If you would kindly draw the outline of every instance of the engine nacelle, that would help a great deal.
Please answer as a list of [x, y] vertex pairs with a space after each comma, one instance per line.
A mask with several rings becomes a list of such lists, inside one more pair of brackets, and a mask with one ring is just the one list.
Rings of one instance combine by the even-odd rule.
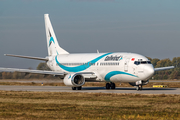
[[133, 82], [128, 83], [133, 86], [144, 85], [145, 85], [149, 83], [149, 80], [145, 81], [141, 81]]
[[66, 86], [77, 87], [79, 87], [85, 84], [85, 79], [82, 74], [78, 73], [70, 73], [66, 75], [63, 81]]

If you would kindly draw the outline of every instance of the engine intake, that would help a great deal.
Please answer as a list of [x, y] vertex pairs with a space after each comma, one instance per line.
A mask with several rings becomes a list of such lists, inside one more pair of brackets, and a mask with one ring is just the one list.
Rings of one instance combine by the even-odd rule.
[[79, 73], [69, 73], [71, 74], [67, 74], [64, 79], [63, 81], [66, 86], [77, 87], [79, 87], [85, 84], [85, 79], [83, 75]]

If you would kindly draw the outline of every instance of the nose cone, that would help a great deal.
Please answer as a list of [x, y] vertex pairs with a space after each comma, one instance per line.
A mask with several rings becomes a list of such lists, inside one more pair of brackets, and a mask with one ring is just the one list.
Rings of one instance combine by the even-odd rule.
[[144, 66], [144, 71], [145, 75], [147, 78], [148, 79], [152, 77], [154, 73], [154, 67], [151, 65], [148, 65]]

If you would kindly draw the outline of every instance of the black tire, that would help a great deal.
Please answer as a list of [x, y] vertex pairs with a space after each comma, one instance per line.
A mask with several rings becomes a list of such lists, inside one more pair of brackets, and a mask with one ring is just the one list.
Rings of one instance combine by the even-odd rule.
[[140, 90], [143, 90], [141, 89], [143, 88], [141, 84]]
[[78, 87], [77, 86], [77, 90], [81, 90], [82, 88], [82, 86]]
[[111, 89], [115, 89], [115, 83], [111, 83]]
[[72, 87], [72, 90], [76, 90], [76, 87]]
[[111, 85], [108, 83], [106, 83], [106, 89], [110, 89]]

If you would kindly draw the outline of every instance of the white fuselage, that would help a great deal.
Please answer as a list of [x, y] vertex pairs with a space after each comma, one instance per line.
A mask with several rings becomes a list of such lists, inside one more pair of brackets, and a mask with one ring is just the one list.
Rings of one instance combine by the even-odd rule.
[[84, 54], [70, 54], [58, 55], [49, 57], [49, 62], [48, 60], [47, 64], [53, 71], [69, 73], [86, 72], [92, 72], [97, 76], [96, 80], [98, 81], [113, 82], [135, 82], [140, 80], [147, 81], [154, 73], [154, 69], [152, 65], [149, 60], [145, 57], [141, 55], [132, 53], [92, 53], [86, 54], [88, 53]]

